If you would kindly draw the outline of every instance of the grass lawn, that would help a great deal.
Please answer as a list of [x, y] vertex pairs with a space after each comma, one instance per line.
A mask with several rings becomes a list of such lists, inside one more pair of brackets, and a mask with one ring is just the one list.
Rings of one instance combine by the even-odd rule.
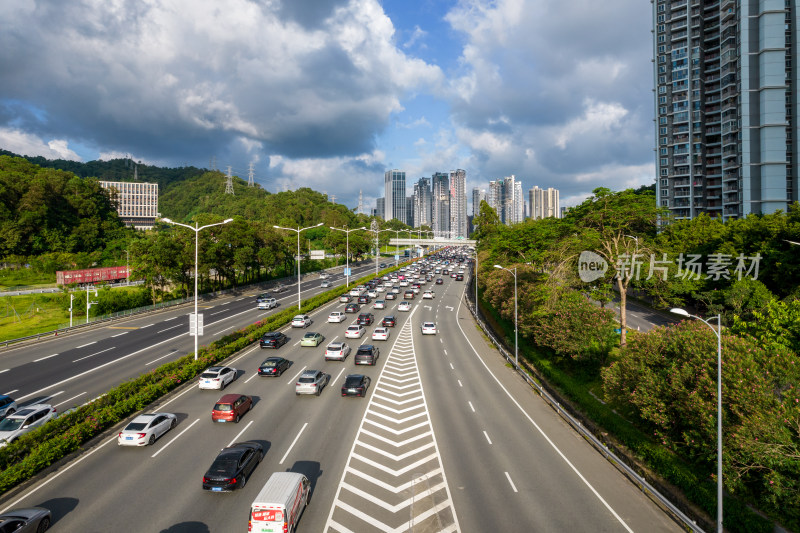
[[13, 290], [23, 287], [25, 288], [30, 287], [34, 288], [43, 287], [54, 287], [56, 284], [56, 278], [55, 274], [46, 274], [35, 272], [29, 269], [0, 269], [0, 290]]
[[[0, 341], [18, 338], [54, 330], [64, 324], [69, 322], [69, 314], [62, 303], [66, 297], [68, 302], [69, 295], [59, 294], [39, 294], [15, 296], [6, 296], [0, 299]], [[79, 316], [73, 318], [78, 321], [86, 316]]]

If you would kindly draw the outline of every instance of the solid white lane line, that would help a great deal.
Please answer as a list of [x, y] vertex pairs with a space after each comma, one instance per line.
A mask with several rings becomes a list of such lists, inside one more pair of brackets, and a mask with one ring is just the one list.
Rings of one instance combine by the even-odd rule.
[[6, 372], [7, 372], [11, 369], [3, 369], [5, 370], [0, 370], [0, 374]]
[[486, 439], [491, 446], [492, 442], [487, 432], [485, 431], [483, 431], [483, 433]]
[[181, 324], [179, 324], [177, 325], [157, 331], [157, 334], [160, 333], [174, 329], [178, 327], [181, 327]]
[[118, 362], [165, 343], [173, 341], [183, 335], [179, 335], [144, 348], [109, 362], [103, 364], [50, 385], [17, 399], [17, 401], [20, 401], [49, 389], [60, 385], [101, 369], [105, 367]]
[[82, 348], [88, 346], [95, 344], [98, 341], [93, 341], [76, 347], [76, 349]]
[[16, 390], [9, 391], [3, 394], [7, 396], [12, 394], [18, 391], [18, 389], [14, 389]]
[[299, 376], [307, 367], [307, 365], [306, 364], [289, 382], [288, 380], [287, 385], [290, 385], [294, 383]]
[[259, 375], [257, 371], [253, 374], [254, 375], [248, 378], [248, 379], [244, 381], [244, 383], [248, 383], [253, 379]]
[[94, 356], [105, 352], [113, 349], [116, 347], [111, 347], [106, 349], [99, 352], [94, 353], [72, 361], [74, 363]]
[[472, 403], [470, 402], [472, 401], [468, 401], [468, 403], [470, 407], [473, 412], [476, 412], [474, 407]]
[[143, 326], [142, 326], [138, 329], [142, 329], [150, 327], [154, 325], [153, 323]]
[[170, 318], [164, 320], [164, 322], [174, 320], [179, 317], [176, 317], [178, 316]]
[[279, 463], [279, 464], [283, 464], [285, 460], [298, 440], [305, 429], [309, 423], [305, 423], [291, 444], [285, 454], [281, 459]]
[[228, 445], [228, 447], [229, 447], [235, 443], [236, 443], [240, 436], [253, 424], [253, 420], [251, 420], [234, 438]]
[[508, 472], [505, 472], [505, 475], [514, 492], [517, 493], [518, 491], [513, 482]]
[[231, 360], [230, 364], [232, 365], [244, 357], [248, 355], [254, 351], [259, 350], [260, 352], [260, 346], [257, 344], [249, 350], [243, 353], [237, 357], [232, 360]]
[[110, 338], [113, 338], [121, 336], [129, 333], [129, 331], [125, 331], [111, 336]]
[[198, 422], [201, 420], [198, 418], [166, 444], [151, 456], [153, 458], [155, 457], [173, 443], [179, 438], [187, 431]]
[[34, 362], [39, 362], [56, 356], [60, 354], [51, 354], [53, 355], [46, 356], [33, 361]]
[[342, 369], [339, 373], [334, 380], [332, 380], [331, 384], [335, 383], [343, 373], [345, 369], [343, 367]]
[[23, 500], [47, 485], [95, 453], [108, 444], [117, 440], [116, 435], [102, 444], [98, 446], [93, 450], [81, 456], [77, 459], [69, 463], [62, 469], [58, 471], [50, 477], [46, 479], [28, 492], [13, 502], [8, 506], [0, 511], [0, 514], [4, 514], [10, 509], [15, 507]]
[[87, 392], [83, 392], [79, 394], [70, 398], [59, 403], [54, 405], [54, 407], [59, 407], [59, 406], [69, 402], [74, 399], [86, 394], [87, 394]]
[[171, 355], [173, 355], [174, 351], [156, 359], [145, 364], [145, 366], [148, 366], [167, 357], [168, 357]]

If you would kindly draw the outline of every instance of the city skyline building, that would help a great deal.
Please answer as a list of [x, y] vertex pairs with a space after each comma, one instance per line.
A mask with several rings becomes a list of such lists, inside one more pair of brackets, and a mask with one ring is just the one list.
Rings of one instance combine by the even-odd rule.
[[472, 214], [473, 218], [479, 214], [480, 207], [480, 203], [486, 199], [486, 190], [482, 189], [478, 187], [474, 187], [472, 191]]
[[158, 184], [135, 181], [129, 182], [100, 181], [100, 186], [111, 191], [117, 213], [126, 226], [144, 230], [152, 228], [160, 215], [158, 211]]
[[540, 219], [550, 217], [561, 218], [561, 212], [559, 202], [559, 190], [552, 188], [542, 189], [537, 186], [535, 186], [528, 191], [529, 217], [533, 219]]
[[414, 185], [413, 193], [414, 203], [414, 216], [413, 227], [427, 226], [432, 227], [432, 206], [433, 202], [432, 197], [431, 178], [422, 177]]
[[450, 237], [450, 198], [449, 175], [446, 173], [437, 172], [432, 175], [431, 181], [432, 187], [432, 228], [435, 236]]
[[450, 229], [451, 237], [456, 238], [461, 237], [466, 238], [468, 234], [467, 217], [466, 175], [466, 171], [462, 169], [458, 169], [450, 172], [449, 180], [450, 182]]
[[385, 211], [385, 197], [379, 197], [376, 201], [376, 215], [380, 217], [385, 220], [386, 220]]
[[691, 219], [702, 213], [725, 220], [743, 217], [753, 213], [768, 214], [780, 209], [787, 210], [790, 203], [798, 199], [798, 165], [794, 164], [799, 143], [800, 96], [795, 89], [800, 88], [800, 71], [796, 54], [800, 24], [797, 0], [701, 2], [697, 0], [651, 0], [653, 7], [653, 38], [656, 152], [656, 192], [658, 205], [667, 208], [676, 219]]
[[385, 197], [385, 215], [384, 220], [396, 219], [404, 223], [407, 223], [406, 178], [404, 171], [393, 169], [385, 172], [384, 181]]

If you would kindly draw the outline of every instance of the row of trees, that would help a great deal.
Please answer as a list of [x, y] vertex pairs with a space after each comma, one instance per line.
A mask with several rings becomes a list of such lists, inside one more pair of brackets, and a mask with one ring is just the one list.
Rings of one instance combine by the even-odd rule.
[[[598, 188], [587, 201], [570, 211], [566, 218], [530, 221], [512, 226], [501, 225], [494, 211], [484, 202], [478, 220], [479, 285], [485, 299], [505, 320], [513, 321], [513, 278], [505, 272], [482, 265], [503, 264], [518, 269], [519, 334], [553, 364], [585, 380], [587, 386], [600, 388], [611, 405], [659, 443], [713, 477], [716, 454], [716, 335], [706, 325], [691, 321], [645, 333], [625, 331], [627, 292], [651, 299], [656, 306], [689, 308], [693, 314], [723, 314], [724, 483], [727, 489], [795, 528], [800, 526], [800, 369], [800, 295], [796, 280], [800, 279], [800, 250], [786, 241], [800, 241], [800, 207], [795, 203], [788, 212], [749, 217], [725, 223], [705, 216], [664, 225], [668, 216], [656, 207], [654, 196], [648, 190], [614, 192]], [[595, 304], [620, 299], [622, 332], [613, 312]]]

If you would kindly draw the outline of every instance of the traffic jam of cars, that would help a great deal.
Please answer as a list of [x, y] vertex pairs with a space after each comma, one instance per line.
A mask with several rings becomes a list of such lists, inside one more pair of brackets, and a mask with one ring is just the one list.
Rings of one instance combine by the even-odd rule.
[[[381, 362], [381, 346], [390, 346], [403, 317], [407, 318], [417, 305], [431, 304], [438, 288], [449, 271], [447, 259], [432, 257], [352, 288], [335, 302], [336, 307], [326, 315], [296, 314], [285, 329], [264, 333], [258, 340], [258, 348], [271, 351], [254, 370], [258, 377], [281, 377], [287, 370], [294, 373], [295, 359], [303, 358], [304, 363], [288, 384], [292, 384], [296, 395], [325, 396], [329, 384], [339, 386], [341, 397], [366, 397], [380, 369], [365, 369], [342, 376], [345, 372], [331, 373], [337, 364], [345, 363], [357, 366], [377, 367]], [[218, 363], [203, 370], [195, 382], [202, 395], [209, 394], [208, 405], [211, 423], [236, 425], [257, 407], [259, 397], [243, 390], [249, 380], [239, 380], [248, 370]], [[202, 477], [202, 490], [212, 492], [229, 492], [243, 488], [266, 453], [261, 441], [244, 441], [229, 444], [219, 451]], [[12, 397], [0, 395], [0, 448], [7, 445], [26, 433], [40, 427], [58, 415], [56, 408], [45, 403], [19, 406]], [[116, 440], [119, 447], [153, 447], [166, 434], [180, 425], [183, 419], [177, 414], [168, 412], [140, 412], [117, 431]], [[281, 305], [271, 293], [260, 293], [256, 299], [256, 310], [273, 310]], [[52, 517], [46, 509], [40, 511], [28, 509], [30, 522], [48, 528]], [[423, 335], [438, 334], [435, 320], [417, 322]], [[463, 268], [452, 279], [463, 280]], [[331, 285], [327, 275], [322, 278], [324, 287]], [[338, 333], [331, 333], [331, 327], [337, 327]]]

